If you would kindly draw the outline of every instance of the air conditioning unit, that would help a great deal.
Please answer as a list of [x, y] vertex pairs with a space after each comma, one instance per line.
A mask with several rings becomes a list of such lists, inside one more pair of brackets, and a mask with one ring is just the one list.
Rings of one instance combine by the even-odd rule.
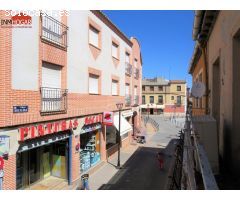
[[204, 149], [205, 150], [208, 157], [208, 160], [211, 166], [212, 170], [214, 174], [218, 174], [219, 172], [219, 166], [218, 147], [218, 142], [217, 125], [216, 121], [212, 116], [206, 115], [202, 115], [204, 116], [194, 116], [192, 117], [193, 127], [192, 127], [194, 131], [198, 136], [199, 140], [199, 143], [203, 145]]

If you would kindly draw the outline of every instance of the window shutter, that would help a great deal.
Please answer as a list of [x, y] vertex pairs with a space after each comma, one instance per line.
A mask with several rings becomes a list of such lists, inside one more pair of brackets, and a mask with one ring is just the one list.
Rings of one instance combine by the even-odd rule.
[[117, 95], [118, 94], [117, 91], [118, 82], [116, 81], [112, 81], [112, 95]]
[[125, 94], [128, 95], [129, 95], [129, 85], [127, 83], [125, 90], [126, 88]]
[[60, 66], [47, 63], [43, 63], [42, 70], [42, 87], [57, 88], [61, 88], [61, 68]]
[[134, 94], [136, 97], [137, 93], [137, 87], [134, 87]]
[[99, 77], [95, 76], [90, 76], [89, 79], [89, 93], [92, 94], [98, 94], [98, 81]]
[[97, 47], [99, 47], [99, 32], [95, 29], [92, 27], [90, 27], [89, 30], [89, 43]]
[[116, 44], [112, 43], [112, 56], [116, 58], [118, 58], [118, 46]]
[[134, 67], [137, 68], [137, 60], [135, 58], [134, 63]]
[[130, 58], [129, 54], [126, 54], [126, 63], [130, 63]]

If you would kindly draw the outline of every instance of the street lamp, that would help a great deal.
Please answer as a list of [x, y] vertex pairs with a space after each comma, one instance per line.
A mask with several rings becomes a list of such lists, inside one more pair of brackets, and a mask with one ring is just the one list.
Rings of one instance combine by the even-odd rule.
[[118, 142], [118, 159], [117, 168], [120, 168], [120, 145], [121, 137], [120, 139], [121, 127], [120, 129], [121, 125], [120, 127], [121, 123], [121, 112], [123, 105], [123, 103], [117, 103], [116, 105], [119, 111], [119, 127]]
[[149, 119], [149, 114], [150, 110], [149, 107], [149, 103], [147, 106], [148, 117]]

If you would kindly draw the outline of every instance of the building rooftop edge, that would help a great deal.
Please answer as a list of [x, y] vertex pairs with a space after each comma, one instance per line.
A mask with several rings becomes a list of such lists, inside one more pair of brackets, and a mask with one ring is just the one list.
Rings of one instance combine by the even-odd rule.
[[129, 38], [112, 22], [102, 11], [98, 10], [91, 10], [91, 12], [101, 20], [111, 29], [120, 37], [130, 46], [131, 46], [132, 48], [133, 44]]

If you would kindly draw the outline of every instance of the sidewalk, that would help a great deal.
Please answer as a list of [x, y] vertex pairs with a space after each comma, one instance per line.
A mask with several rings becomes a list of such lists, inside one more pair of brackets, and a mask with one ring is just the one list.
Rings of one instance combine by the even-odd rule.
[[[96, 190], [97, 189], [119, 190], [123, 189], [124, 190], [132, 189], [130, 190], [151, 190], [168, 189], [169, 177], [171, 174], [175, 159], [175, 149], [177, 142], [176, 137], [178, 130], [174, 125], [160, 119], [159, 118], [158, 122], [160, 126], [160, 130], [156, 133], [153, 128], [148, 125], [146, 128], [146, 137], [147, 143], [143, 144], [131, 144], [126, 148], [121, 150], [121, 163], [122, 169], [116, 169], [115, 167], [117, 163], [117, 153], [97, 171], [91, 175], [89, 181], [90, 189]], [[164, 155], [164, 169], [160, 171], [156, 156], [158, 151], [163, 151]]]
[[[107, 184], [111, 179], [119, 170], [120, 169], [116, 169], [117, 161], [117, 155], [118, 157], [117, 151], [114, 156], [105, 163], [104, 164], [99, 170], [92, 174], [89, 180], [90, 189], [95, 190], [99, 189], [102, 185]], [[120, 150], [120, 158], [121, 166], [123, 166], [130, 158], [135, 152], [141, 144], [137, 144], [136, 142], [132, 142], [129, 146], [124, 148]], [[147, 134], [148, 132], [148, 136], [155, 133], [155, 131], [153, 127], [149, 124], [145, 128]]]

